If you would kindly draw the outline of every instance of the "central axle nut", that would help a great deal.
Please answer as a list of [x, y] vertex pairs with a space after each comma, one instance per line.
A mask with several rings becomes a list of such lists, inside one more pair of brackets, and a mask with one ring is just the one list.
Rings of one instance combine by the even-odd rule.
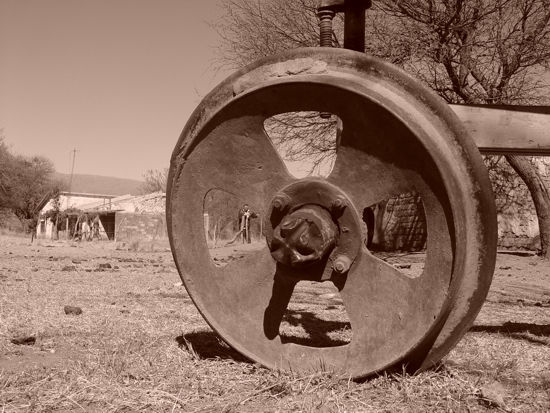
[[336, 244], [338, 229], [329, 212], [325, 209], [316, 205], [305, 205], [284, 217], [274, 230], [273, 239], [270, 246], [272, 257], [282, 264], [297, 267], [313, 264], [328, 256]]

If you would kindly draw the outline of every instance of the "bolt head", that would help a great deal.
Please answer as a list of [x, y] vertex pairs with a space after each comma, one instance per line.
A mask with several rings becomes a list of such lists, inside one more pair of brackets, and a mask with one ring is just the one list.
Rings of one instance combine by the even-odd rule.
[[334, 214], [341, 214], [346, 207], [347, 206], [346, 201], [342, 196], [339, 196], [333, 200], [331, 204], [331, 212]]
[[342, 274], [348, 271], [351, 265], [351, 259], [345, 255], [341, 254], [342, 255], [338, 255], [334, 261], [333, 265], [333, 269], [338, 273]]
[[288, 195], [284, 194], [279, 194], [274, 197], [272, 204], [273, 208], [281, 212], [282, 212], [287, 209], [290, 203], [290, 198]]

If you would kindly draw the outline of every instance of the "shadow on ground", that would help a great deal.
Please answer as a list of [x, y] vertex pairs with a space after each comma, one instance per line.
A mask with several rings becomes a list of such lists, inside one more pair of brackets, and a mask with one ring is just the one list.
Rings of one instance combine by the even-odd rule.
[[182, 335], [175, 338], [176, 341], [179, 347], [186, 350], [202, 359], [231, 359], [238, 362], [246, 362], [250, 363], [251, 361], [232, 348], [223, 341], [218, 334], [212, 331], [201, 331]]
[[[301, 336], [291, 335], [283, 331], [281, 335], [281, 341], [284, 343], [293, 343], [313, 347], [333, 347], [340, 346], [350, 343], [348, 337], [351, 332], [351, 326], [349, 322], [341, 321], [330, 321], [319, 318], [315, 313], [307, 311], [295, 311], [287, 309], [283, 320], [291, 326], [296, 327], [301, 326], [307, 334], [307, 337]], [[333, 334], [332, 338], [328, 333], [335, 333], [336, 337]]]
[[513, 322], [506, 322], [502, 325], [478, 325], [474, 326], [469, 330], [472, 332], [482, 332], [502, 334], [509, 337], [517, 339], [522, 339], [537, 344], [550, 345], [550, 325], [546, 324], [519, 323]]

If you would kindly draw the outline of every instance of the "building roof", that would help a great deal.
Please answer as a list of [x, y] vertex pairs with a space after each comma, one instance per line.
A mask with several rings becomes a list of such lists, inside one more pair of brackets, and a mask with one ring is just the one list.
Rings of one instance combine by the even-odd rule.
[[74, 197], [98, 198], [105, 199], [111, 199], [117, 197], [114, 195], [101, 194], [89, 193], [71, 192], [65, 191], [61, 191], [60, 194], [61, 196]]
[[139, 196], [125, 195], [109, 199], [108, 202], [98, 201], [83, 205], [82, 204], [79, 208], [84, 211], [118, 211], [136, 213], [164, 213], [165, 209], [165, 201], [166, 195], [163, 191]]

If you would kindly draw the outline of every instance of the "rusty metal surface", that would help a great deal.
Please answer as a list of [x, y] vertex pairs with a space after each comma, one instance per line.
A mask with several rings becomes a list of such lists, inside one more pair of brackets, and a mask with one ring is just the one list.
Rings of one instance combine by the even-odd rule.
[[[182, 279], [190, 295], [205, 319], [229, 344], [248, 357], [271, 368], [302, 370], [329, 368], [349, 377], [362, 377], [404, 362], [415, 368], [426, 368], [441, 359], [468, 329], [480, 309], [491, 281], [496, 251], [496, 215], [489, 180], [478, 152], [459, 120], [444, 102], [403, 72], [382, 61], [342, 49], [298, 49], [261, 60], [243, 69], [220, 84], [203, 100], [186, 125], [172, 155], [167, 196], [168, 227], [173, 254]], [[373, 256], [353, 234], [342, 252], [336, 250], [345, 244], [338, 218], [331, 218], [339, 229], [334, 248], [321, 252], [323, 258], [304, 268], [276, 261], [271, 254], [273, 234], [284, 218], [304, 205], [315, 205], [330, 212], [335, 193], [347, 203], [343, 213], [352, 233], [359, 230], [360, 214], [364, 208], [393, 195], [413, 190], [422, 194], [428, 225], [427, 258], [423, 275], [413, 279]], [[263, 129], [263, 120], [278, 113], [303, 110], [334, 113], [342, 119], [342, 136], [335, 167], [326, 180], [297, 180], [290, 176]], [[339, 288], [351, 322], [353, 337], [348, 345], [325, 348], [315, 348], [282, 341], [278, 333], [281, 320], [296, 283], [304, 279], [330, 280]], [[210, 258], [202, 225], [202, 208], [205, 196], [213, 188], [222, 189], [253, 204], [265, 221], [266, 245], [262, 250], [218, 269]], [[306, 197], [321, 193], [317, 200], [299, 200], [297, 208], [284, 209], [299, 196]], [[270, 222], [274, 208], [283, 215]], [[337, 260], [342, 254], [350, 259]]]
[[[304, 279], [320, 281], [331, 279], [348, 270], [337, 263], [345, 266], [352, 263], [360, 250], [362, 233], [356, 212], [351, 207], [351, 202], [337, 187], [322, 179], [308, 178], [293, 183], [281, 189], [274, 197], [276, 201], [283, 196], [288, 200], [285, 211], [274, 207], [270, 212], [264, 226], [265, 230], [266, 241], [271, 250], [277, 250], [281, 244], [280, 227], [286, 220], [290, 218], [310, 215], [310, 219], [315, 222], [316, 226], [324, 232], [323, 238], [334, 242], [327, 243], [327, 247], [317, 248], [319, 254], [315, 254], [309, 262], [316, 264], [312, 269], [311, 265], [305, 272], [300, 270], [301, 265], [290, 265], [298, 270], [280, 266], [280, 270], [292, 276], [296, 279]], [[314, 214], [306, 212], [314, 207], [318, 212]], [[283, 260], [277, 260], [284, 264]], [[333, 231], [332, 226], [336, 227]]]
[[550, 106], [513, 106], [479, 105], [450, 105], [453, 110], [462, 121], [481, 152], [487, 154], [517, 154], [539, 156], [550, 156]]

